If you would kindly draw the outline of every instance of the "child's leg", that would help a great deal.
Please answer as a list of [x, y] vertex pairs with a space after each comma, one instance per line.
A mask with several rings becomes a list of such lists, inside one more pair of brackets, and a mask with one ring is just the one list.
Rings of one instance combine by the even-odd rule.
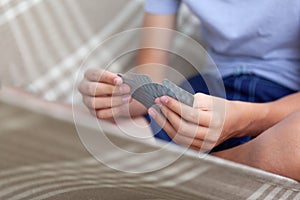
[[219, 152], [213, 153], [213, 155], [236, 162], [244, 164], [261, 169], [284, 176], [292, 178], [300, 181], [300, 113], [299, 111], [290, 115], [285, 119], [276, 125], [267, 130], [259, 136], [251, 141], [245, 144], [238, 146], [237, 147]]

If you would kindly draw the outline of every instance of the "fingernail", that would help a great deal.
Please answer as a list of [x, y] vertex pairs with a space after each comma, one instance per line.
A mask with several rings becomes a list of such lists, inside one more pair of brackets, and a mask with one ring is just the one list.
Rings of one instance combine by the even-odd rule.
[[164, 96], [160, 98], [161, 102], [164, 102], [162, 103], [167, 104], [169, 100], [168, 97]]
[[124, 84], [122, 84], [119, 89], [121, 90], [119, 91], [123, 94], [129, 93], [130, 91], [130, 87]]
[[130, 101], [131, 97], [132, 96], [126, 96], [128, 97], [123, 97], [122, 100], [122, 102], [126, 103]]
[[150, 108], [148, 112], [151, 117], [154, 118], [156, 117], [156, 111], [155, 113], [154, 109]]
[[122, 84], [122, 79], [120, 77], [116, 77], [115, 79], [114, 77], [114, 83], [115, 85], [119, 85]]
[[156, 98], [155, 101], [156, 104], [160, 104], [160, 98]]
[[157, 103], [159, 104], [156, 104], [160, 109], [163, 105], [161, 103]]
[[156, 105], [160, 108], [163, 106], [159, 98], [158, 97], [155, 101], [155, 105]]

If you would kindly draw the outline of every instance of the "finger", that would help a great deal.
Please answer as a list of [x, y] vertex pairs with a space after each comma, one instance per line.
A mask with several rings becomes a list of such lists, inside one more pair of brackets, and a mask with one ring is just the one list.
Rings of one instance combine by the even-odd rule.
[[109, 84], [103, 83], [94, 82], [90, 82], [86, 80], [84, 80], [79, 84], [78, 88], [81, 93], [85, 95], [92, 96], [96, 96], [113, 95], [111, 94], [118, 95], [129, 94], [130, 92], [130, 87], [126, 84], [121, 84], [120, 86], [116, 86], [118, 87]]
[[206, 154], [212, 149], [206, 149], [201, 146], [197, 146], [191, 145], [189, 148], [193, 150], [197, 151], [201, 153], [206, 153]]
[[178, 134], [173, 138], [172, 139], [173, 141], [178, 144], [185, 147], [190, 148], [192, 146], [200, 146], [201, 148], [202, 141], [200, 140], [195, 140], [195, 139], [183, 136], [183, 135]]
[[[190, 145], [199, 147], [201, 150], [206, 151], [210, 150], [215, 146], [218, 139], [218, 138], [211, 137], [210, 138], [208, 134], [210, 129], [208, 128], [199, 126], [192, 123], [189, 123], [184, 120], [183, 120], [175, 113], [170, 110], [166, 107], [162, 105], [161, 109], [164, 114], [167, 118], [170, 123], [174, 128], [177, 133], [176, 138], [178, 138], [180, 144], [188, 147]], [[185, 137], [180, 137], [180, 136], [184, 136]]]
[[90, 109], [102, 109], [119, 106], [123, 104], [129, 103], [131, 100], [131, 96], [122, 96], [104, 97], [97, 97], [83, 96], [83, 103]]
[[215, 100], [216, 98], [209, 95], [208, 95], [201, 93], [196, 93], [194, 96], [194, 103], [193, 107], [196, 108], [200, 108], [200, 109], [208, 111], [208, 110], [212, 110], [214, 98]]
[[201, 146], [201, 150], [206, 151], [210, 151], [216, 146], [216, 142], [214, 142], [204, 141]]
[[176, 131], [174, 129], [165, 118], [166, 117], [164, 117], [153, 108], [149, 108], [148, 110], [148, 114], [153, 118], [160, 127], [164, 129], [169, 136], [170, 138], [174, 138], [176, 135]]
[[202, 142], [206, 137], [208, 133], [209, 129], [209, 128], [197, 125], [193, 123], [190, 123], [183, 119], [176, 113], [175, 113], [169, 109], [165, 106], [162, 106], [161, 109], [164, 114], [168, 120], [178, 133], [187, 137], [194, 139], [200, 139]]
[[95, 113], [97, 118], [102, 119], [111, 119], [116, 118], [122, 116], [123, 116], [123, 112], [125, 111], [127, 107], [123, 105], [121, 106], [111, 108], [96, 110], [96, 112]]
[[178, 144], [188, 148], [192, 145], [199, 145], [203, 143], [199, 140], [198, 141], [193, 139], [194, 138], [190, 138], [183, 135], [178, 134], [177, 132], [170, 124], [166, 119], [166, 118], [156, 111], [155, 109], [151, 108], [148, 111], [149, 115], [156, 121], [159, 126], [163, 128], [172, 139], [174, 142]]
[[114, 85], [119, 85], [123, 83], [122, 78], [118, 76], [118, 75], [102, 69], [98, 69], [92, 68], [94, 69], [88, 69], [85, 73], [85, 78], [91, 81], [98, 82], [102, 82]]
[[214, 143], [205, 142], [201, 141], [195, 141], [197, 142], [193, 142], [192, 145], [191, 144], [188, 148], [192, 149], [196, 151], [202, 152], [203, 153], [207, 153], [212, 150], [215, 146]]
[[187, 121], [200, 125], [208, 127], [210, 123], [211, 119], [211, 113], [207, 111], [203, 111], [200, 109], [194, 108], [180, 102], [170, 97], [166, 96], [161, 96], [156, 102], [160, 104], [162, 104], [166, 106], [171, 110], [178, 114], [179, 115], [184, 119]]

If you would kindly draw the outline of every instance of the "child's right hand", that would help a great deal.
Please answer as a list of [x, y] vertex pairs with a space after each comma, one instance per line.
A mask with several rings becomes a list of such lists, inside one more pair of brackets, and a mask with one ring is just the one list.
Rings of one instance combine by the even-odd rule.
[[118, 75], [102, 69], [90, 69], [85, 72], [84, 79], [79, 83], [78, 89], [82, 95], [84, 105], [90, 110], [90, 112], [95, 115], [101, 119], [112, 119], [110, 118], [126, 115], [126, 111], [128, 108], [129, 103], [132, 99], [130, 95], [130, 87], [125, 84], [124, 85], [122, 79]]

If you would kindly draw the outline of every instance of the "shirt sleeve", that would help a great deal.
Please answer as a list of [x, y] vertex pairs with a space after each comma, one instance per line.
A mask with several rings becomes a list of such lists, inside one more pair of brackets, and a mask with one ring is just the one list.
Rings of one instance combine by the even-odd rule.
[[145, 11], [154, 14], [175, 14], [179, 9], [179, 5], [180, 7], [181, 0], [146, 0], [145, 3]]

